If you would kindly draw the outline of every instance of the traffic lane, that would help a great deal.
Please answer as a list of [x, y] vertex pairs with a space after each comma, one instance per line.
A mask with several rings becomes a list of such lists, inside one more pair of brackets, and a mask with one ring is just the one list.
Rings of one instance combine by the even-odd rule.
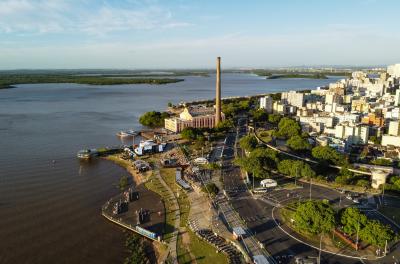
[[229, 191], [235, 189], [242, 189], [246, 190], [247, 188], [241, 176], [241, 173], [239, 168], [231, 166], [229, 169], [223, 170], [223, 177], [224, 185], [224, 189], [229, 190]]
[[294, 263], [294, 257], [303, 256], [311, 256], [315, 257], [319, 255], [315, 250], [291, 238], [280, 230], [276, 225], [271, 213], [273, 208], [249, 197], [249, 199], [245, 199], [232, 201], [233, 206], [235, 209], [246, 223], [248, 227], [255, 235], [258, 240], [263, 243], [268, 252], [280, 263]]
[[398, 208], [400, 209], [400, 198], [390, 196], [386, 195], [383, 198], [384, 205], [387, 206], [391, 207]]
[[[311, 184], [311, 199], [325, 199], [329, 200], [332, 204], [337, 205], [345, 206], [356, 205], [354, 202], [346, 198], [346, 195], [339, 192], [333, 189], [322, 186]], [[310, 183], [305, 182], [301, 181], [297, 181], [297, 185], [303, 187], [298, 189], [286, 190], [280, 190], [272, 191], [271, 193], [277, 192], [292, 193], [295, 195], [300, 195], [302, 199], [310, 198]], [[283, 185], [289, 183], [295, 183], [294, 179], [282, 176], [275, 174], [272, 178], [277, 181], [278, 185]]]
[[[318, 250], [315, 249], [295, 240], [290, 237], [279, 228], [272, 217], [272, 211], [273, 207], [258, 200], [255, 200], [250, 197], [250, 199], [236, 201], [237, 210], [241, 216], [251, 221], [246, 221], [247, 225], [252, 231], [256, 235], [257, 239], [263, 243], [268, 251], [281, 263], [295, 263], [295, 258], [287, 256], [314, 258], [318, 256]], [[362, 263], [361, 260], [345, 258], [331, 254], [322, 253], [321, 259], [321, 263], [327, 263], [331, 264], [336, 263], [353, 264], [358, 263]]]

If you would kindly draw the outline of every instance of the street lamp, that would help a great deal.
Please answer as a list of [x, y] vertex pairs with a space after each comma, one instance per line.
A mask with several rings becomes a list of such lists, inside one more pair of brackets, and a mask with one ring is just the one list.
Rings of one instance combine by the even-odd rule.
[[321, 258], [322, 244], [322, 233], [320, 236], [320, 242], [319, 253], [318, 260], [318, 264], [321, 264]]
[[359, 218], [357, 221], [357, 227], [356, 242], [356, 249], [358, 252], [359, 244], [359, 231], [360, 227]]

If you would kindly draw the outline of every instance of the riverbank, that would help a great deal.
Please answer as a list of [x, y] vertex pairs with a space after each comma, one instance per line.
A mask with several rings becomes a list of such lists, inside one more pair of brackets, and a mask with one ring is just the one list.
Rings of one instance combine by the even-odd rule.
[[104, 159], [109, 160], [124, 168], [131, 174], [132, 178], [135, 183], [135, 185], [139, 185], [147, 181], [151, 175], [153, 171], [147, 171], [143, 173], [141, 173], [137, 172], [133, 166], [132, 162], [130, 160], [126, 160], [122, 158], [121, 154], [114, 154], [103, 157]]

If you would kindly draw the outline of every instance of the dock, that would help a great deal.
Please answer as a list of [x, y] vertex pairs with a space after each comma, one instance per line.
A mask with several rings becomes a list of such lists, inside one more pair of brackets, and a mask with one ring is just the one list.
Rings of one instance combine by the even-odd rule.
[[[127, 205], [122, 212], [118, 214], [114, 214], [113, 207], [117, 202], [123, 201], [123, 193], [117, 195], [105, 203], [102, 208], [102, 216], [108, 220], [124, 228], [137, 233], [140, 235], [152, 240], [162, 242], [162, 235], [164, 231], [165, 223], [165, 208], [160, 196], [153, 192], [146, 189], [144, 185], [139, 185], [133, 189], [139, 198], [127, 203]], [[142, 212], [145, 217], [139, 222], [139, 216]]]

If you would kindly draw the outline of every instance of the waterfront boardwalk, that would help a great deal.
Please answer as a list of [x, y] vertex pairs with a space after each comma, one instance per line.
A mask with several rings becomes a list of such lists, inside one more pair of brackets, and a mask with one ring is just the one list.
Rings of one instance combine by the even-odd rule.
[[[146, 189], [144, 185], [140, 185], [134, 188], [139, 195], [139, 199], [128, 203], [128, 209], [117, 215], [114, 215], [112, 211], [114, 204], [122, 199], [122, 193], [112, 198], [103, 206], [102, 210], [102, 214], [108, 219], [120, 225], [133, 231], [136, 231], [135, 227], [138, 226], [156, 234], [158, 236], [162, 236], [165, 224], [165, 211], [164, 204], [161, 199], [159, 195], [153, 192]], [[138, 222], [138, 218], [137, 213], [141, 210], [145, 210], [148, 212], [148, 216], [146, 217], [145, 221], [140, 224]]]

